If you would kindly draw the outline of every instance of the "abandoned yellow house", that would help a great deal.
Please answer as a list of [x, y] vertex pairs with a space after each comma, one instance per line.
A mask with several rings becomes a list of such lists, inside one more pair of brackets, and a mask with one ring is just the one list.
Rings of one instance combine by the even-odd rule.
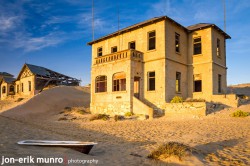
[[195, 98], [211, 101], [214, 95], [225, 94], [227, 85], [226, 46], [226, 39], [230, 39], [230, 36], [214, 24], [198, 24], [187, 27], [181, 25], [167, 16], [161, 16], [128, 27], [88, 43], [92, 48], [91, 87], [91, 112], [95, 113], [118, 114], [124, 114], [127, 112], [141, 113], [140, 111], [143, 106], [145, 110], [148, 106], [155, 109], [164, 109], [165, 105], [175, 96], [180, 96], [184, 98]]
[[6, 96], [13, 95], [14, 95], [15, 91], [14, 93], [14, 84], [15, 78], [13, 78], [14, 76], [8, 73], [4, 72], [0, 72], [0, 99], [4, 99], [8, 97]]
[[[12, 84], [7, 88], [5, 96], [1, 97], [1, 99], [5, 99], [7, 96], [11, 95], [14, 97], [30, 97], [40, 92], [45, 88], [48, 88], [53, 86], [62, 85], [73, 86], [77, 86], [80, 84], [80, 80], [67, 76], [51, 70], [44, 67], [28, 64], [24, 64], [17, 78], [17, 79], [12, 80]], [[6, 86], [6, 78], [5, 81], [0, 84], [2, 88], [3, 87]], [[13, 93], [8, 93], [11, 92]]]

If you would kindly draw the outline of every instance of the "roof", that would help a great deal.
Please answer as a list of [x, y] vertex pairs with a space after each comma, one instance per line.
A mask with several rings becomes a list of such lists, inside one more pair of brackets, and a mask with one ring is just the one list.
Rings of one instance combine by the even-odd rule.
[[176, 24], [181, 27], [185, 30], [187, 30], [186, 28], [177, 22], [170, 18], [166, 16], [161, 16], [159, 17], [155, 17], [145, 21], [132, 25], [120, 30], [113, 33], [109, 34], [105, 36], [95, 40], [88, 43], [86, 44], [91, 45], [93, 44], [114, 36], [116, 36], [129, 31], [143, 27], [163, 20], [168, 20]]
[[46, 76], [50, 76], [50, 72], [48, 71], [52, 71], [52, 70], [39, 66], [34, 65], [30, 64], [26, 64], [26, 65], [30, 70], [33, 74], [48, 77]]
[[132, 25], [120, 30], [102, 37], [98, 39], [92, 41], [86, 44], [91, 45], [93, 44], [107, 39], [112, 37], [117, 36], [123, 33], [137, 29], [154, 23], [164, 20], [168, 20], [176, 24], [185, 30], [185, 31], [190, 32], [191, 32], [195, 30], [202, 29], [210, 27], [214, 27], [226, 37], [226, 39], [230, 39], [231, 37], [217, 26], [214, 24], [205, 23], [201, 23], [193, 25], [186, 27], [183, 26], [174, 20], [170, 18], [167, 16], [162, 16], [158, 17], [155, 17], [151, 19], [145, 21]]
[[54, 71], [44, 67], [34, 65], [30, 64], [24, 64], [23, 68], [22, 69], [17, 78], [17, 79], [21, 79], [20, 78], [22, 72], [25, 68], [25, 67], [29, 68], [29, 69], [34, 75], [47, 78], [54, 78], [63, 77], [72, 79], [76, 81], [80, 81], [76, 79], [60, 73]]
[[6, 72], [0, 72], [0, 76], [15, 77], [13, 75]]
[[5, 81], [5, 82], [10, 84], [14, 82], [16, 79], [15, 78], [7, 77], [3, 77], [1, 81]]
[[227, 38], [225, 39], [231, 39], [231, 38], [227, 33], [222, 30], [217, 26], [215, 24], [207, 23], [201, 23], [197, 24], [186, 27], [190, 32], [201, 29], [204, 29], [209, 27], [213, 27], [220, 32]]

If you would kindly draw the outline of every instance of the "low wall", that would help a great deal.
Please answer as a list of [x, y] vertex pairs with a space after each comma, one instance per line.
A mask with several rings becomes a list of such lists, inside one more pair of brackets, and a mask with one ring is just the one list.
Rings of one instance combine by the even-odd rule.
[[128, 112], [131, 112], [131, 106], [130, 102], [104, 102], [102, 103], [98, 102], [100, 103], [91, 104], [90, 109], [92, 114], [105, 114], [113, 116], [116, 115], [123, 115]]
[[208, 103], [204, 102], [184, 102], [182, 103], [166, 103], [165, 106], [165, 116], [176, 116], [180, 117], [193, 116], [206, 116], [207, 112]]
[[141, 101], [135, 97], [133, 97], [133, 113], [136, 114], [148, 115], [150, 119], [153, 118], [153, 108], [150, 107], [145, 104]]
[[238, 107], [240, 105], [240, 101], [238, 97], [234, 94], [226, 94], [224, 95], [212, 95], [211, 100], [211, 102], [219, 103], [230, 107]]

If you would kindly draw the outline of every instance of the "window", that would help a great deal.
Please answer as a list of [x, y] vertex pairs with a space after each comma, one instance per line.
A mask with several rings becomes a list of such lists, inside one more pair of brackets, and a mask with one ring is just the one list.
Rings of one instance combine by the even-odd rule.
[[177, 33], [175, 33], [175, 50], [178, 54], [180, 51], [180, 35]]
[[216, 55], [219, 57], [221, 57], [220, 46], [220, 39], [217, 39], [217, 44], [216, 51]]
[[107, 92], [107, 77], [105, 76], [97, 76], [96, 79], [96, 87], [95, 91], [96, 93], [103, 92]]
[[195, 74], [194, 77], [194, 92], [202, 92], [202, 79], [201, 74]]
[[28, 81], [29, 91], [31, 91], [31, 81]]
[[176, 92], [181, 92], [181, 73], [180, 72], [176, 72]]
[[155, 72], [148, 72], [148, 91], [154, 91], [155, 89]]
[[19, 85], [17, 85], [17, 93], [19, 93]]
[[148, 35], [148, 50], [154, 50], [156, 47], [156, 35], [155, 31], [151, 31], [153, 32], [149, 32]]
[[21, 87], [21, 91], [24, 92], [24, 87], [22, 82]]
[[102, 47], [98, 47], [100, 48], [97, 48], [97, 54], [98, 58], [100, 56], [102, 56]]
[[9, 91], [12, 93], [14, 93], [14, 85], [10, 85], [10, 87]]
[[6, 86], [3, 86], [2, 89], [2, 93], [5, 94], [6, 92]]
[[126, 74], [123, 72], [119, 73], [117, 73], [113, 75], [113, 91], [125, 91], [126, 89]]
[[201, 37], [197, 37], [199, 38], [195, 38], [193, 42], [193, 48], [194, 46], [193, 54], [195, 55], [203, 53], [202, 52], [202, 46], [201, 41]]
[[136, 44], [134, 40], [133, 42], [129, 42], [129, 49], [136, 49]]
[[117, 52], [117, 46], [115, 46], [111, 48], [111, 53], [113, 53]]
[[218, 77], [218, 93], [221, 93], [222, 91], [221, 87], [221, 83], [222, 75], [219, 74]]

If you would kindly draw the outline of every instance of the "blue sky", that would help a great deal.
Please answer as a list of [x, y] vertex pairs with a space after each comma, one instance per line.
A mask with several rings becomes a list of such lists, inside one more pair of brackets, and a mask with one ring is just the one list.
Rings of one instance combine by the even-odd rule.
[[[25, 62], [31, 64], [43, 66], [62, 73], [82, 80], [83, 85], [88, 84], [90, 80], [91, 48], [86, 43], [92, 40], [92, 29], [91, 31], [92, 17], [91, 11], [92, 4], [91, 0], [0, 0], [0, 71], [5, 71], [17, 76], [22, 66]], [[95, 0], [95, 38], [97, 38], [115, 31], [118, 29], [117, 18], [117, 6], [119, 6], [120, 20], [120, 28], [121, 28], [158, 16], [167, 15], [181, 24], [187, 26], [198, 23], [214, 23], [223, 29], [223, 9], [222, 0], [137, 0], [128, 0], [124, 1], [106, 0]], [[250, 83], [250, 39], [249, 35], [250, 29], [250, 5], [249, 0], [226, 0], [227, 16], [227, 25], [226, 32], [233, 38], [227, 41], [227, 55], [228, 77], [228, 84]]]

